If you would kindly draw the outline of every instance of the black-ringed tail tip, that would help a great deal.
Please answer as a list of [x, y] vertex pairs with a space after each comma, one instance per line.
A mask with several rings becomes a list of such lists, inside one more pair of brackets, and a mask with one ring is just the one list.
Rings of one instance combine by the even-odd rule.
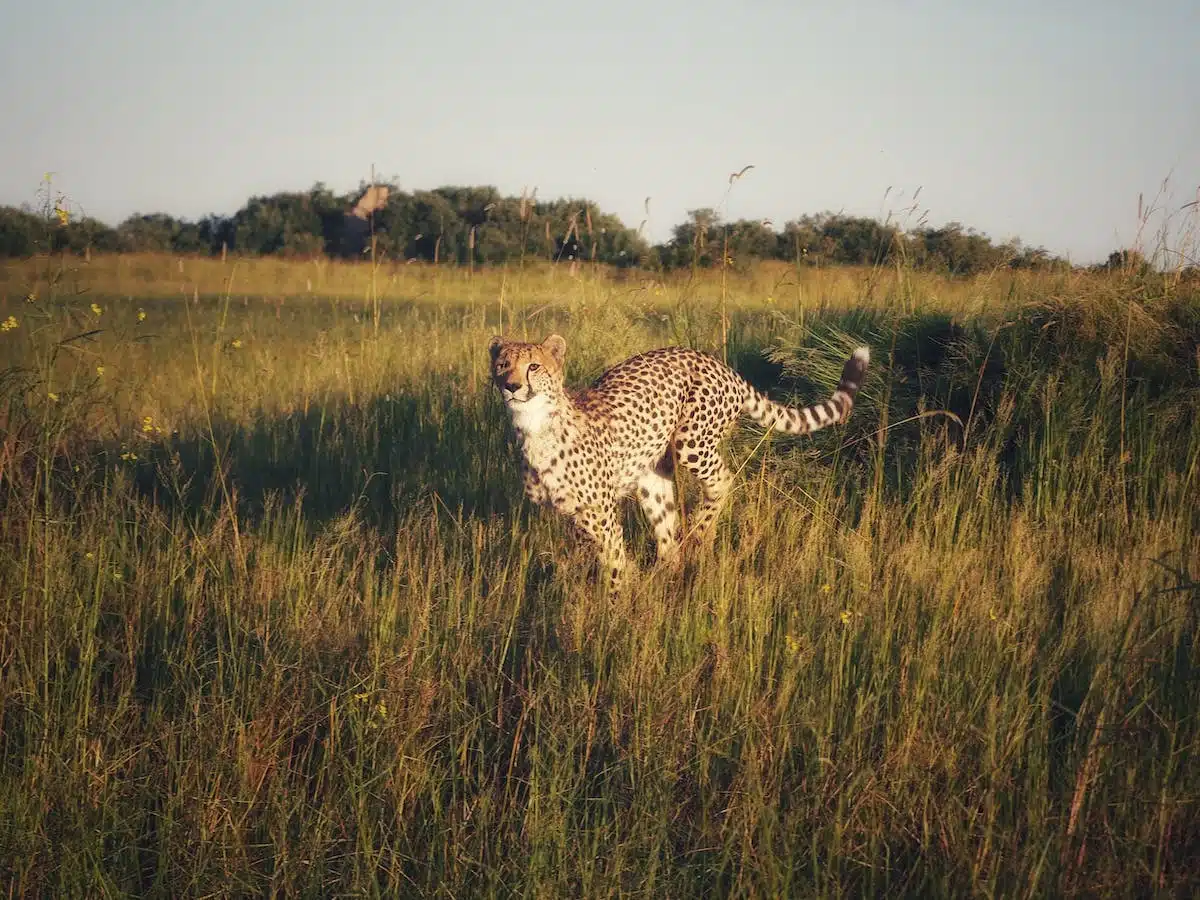
[[613, 585], [623, 581], [627, 563], [618, 505], [625, 496], [635, 496], [654, 530], [659, 560], [670, 564], [678, 559], [682, 541], [674, 478], [675, 467], [687, 468], [700, 482], [704, 499], [689, 520], [689, 537], [701, 543], [709, 536], [735, 478], [718, 451], [718, 445], [741, 413], [765, 427], [791, 434], [806, 434], [847, 420], [870, 362], [869, 347], [858, 347], [844, 365], [841, 379], [830, 397], [802, 407], [785, 406], [766, 397], [720, 361], [688, 348], [668, 347], [637, 355], [608, 370], [589, 388], [576, 392], [565, 387], [563, 376], [567, 343], [560, 335], [551, 335], [538, 344], [493, 337], [489, 346], [493, 381], [508, 409], [518, 439], [525, 492], [530, 499], [560, 511], [594, 542], [603, 572]]

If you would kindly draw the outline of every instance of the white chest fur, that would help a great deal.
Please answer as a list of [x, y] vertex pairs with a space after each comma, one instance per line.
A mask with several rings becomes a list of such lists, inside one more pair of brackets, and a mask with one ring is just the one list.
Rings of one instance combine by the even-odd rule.
[[509, 407], [526, 470], [526, 493], [533, 502], [548, 504], [564, 512], [572, 512], [575, 508], [571, 490], [565, 480], [561, 457], [568, 441], [567, 434], [570, 430], [559, 409], [545, 397], [538, 396], [524, 403], [511, 404]]
[[548, 426], [552, 409], [549, 398], [543, 394], [538, 394], [524, 402], [513, 402], [509, 404], [509, 408], [515, 429], [527, 439], [533, 436], [541, 434]]

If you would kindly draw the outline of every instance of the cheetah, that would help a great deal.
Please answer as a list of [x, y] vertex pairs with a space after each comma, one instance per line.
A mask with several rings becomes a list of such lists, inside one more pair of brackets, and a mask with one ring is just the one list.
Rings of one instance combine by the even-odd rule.
[[611, 586], [621, 585], [626, 568], [626, 555], [617, 502], [634, 492], [654, 532], [659, 563], [677, 563], [680, 553], [679, 508], [675, 497], [674, 472], [678, 464], [698, 478], [703, 494], [687, 543], [707, 540], [733, 483], [733, 475], [716, 448], [741, 413], [764, 427], [790, 434], [805, 434], [847, 420], [870, 361], [869, 347], [859, 347], [844, 365], [841, 380], [830, 398], [802, 408], [788, 408], [767, 398], [726, 365], [707, 355], [683, 347], [666, 347], [637, 355], [608, 370], [588, 389], [576, 393], [563, 386], [566, 339], [554, 333], [538, 344], [493, 337], [489, 346], [492, 376], [510, 415], [520, 453], [524, 491], [531, 501], [562, 512], [592, 542]]

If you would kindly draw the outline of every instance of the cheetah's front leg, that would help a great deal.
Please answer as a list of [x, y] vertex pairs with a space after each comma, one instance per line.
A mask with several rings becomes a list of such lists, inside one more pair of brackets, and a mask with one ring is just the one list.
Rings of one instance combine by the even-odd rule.
[[620, 587], [626, 567], [626, 554], [621, 526], [617, 516], [615, 503], [609, 502], [598, 505], [583, 507], [576, 512], [573, 518], [574, 524], [595, 543], [602, 573], [611, 588]]

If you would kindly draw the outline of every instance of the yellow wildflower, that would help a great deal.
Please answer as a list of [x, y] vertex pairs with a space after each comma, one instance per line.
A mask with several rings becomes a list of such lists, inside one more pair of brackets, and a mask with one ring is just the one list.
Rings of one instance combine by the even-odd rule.
[[239, 339], [235, 339], [231, 342], [231, 346], [235, 349], [240, 349], [244, 343]]
[[848, 625], [853, 617], [853, 611], [846, 609], [841, 612], [840, 618], [843, 625]]
[[97, 303], [93, 302], [90, 307], [92, 312], [97, 316], [103, 315], [103, 308]]
[[829, 583], [824, 583], [820, 589], [822, 593], [831, 593], [832, 589], [832, 585]]
[[19, 323], [15, 316], [9, 315], [0, 325], [0, 330], [5, 332], [13, 330], [19, 327]]
[[102, 377], [105, 373], [105, 366], [99, 364], [96, 368], [97, 375]]
[[50, 391], [47, 395], [48, 399], [53, 402], [58, 402], [60, 396], [55, 392]]
[[142, 426], [142, 431], [147, 433], [154, 430], [153, 419], [149, 416], [143, 417]]
[[137, 320], [140, 322], [145, 321], [146, 317], [146, 312], [142, 309], [137, 310]]

